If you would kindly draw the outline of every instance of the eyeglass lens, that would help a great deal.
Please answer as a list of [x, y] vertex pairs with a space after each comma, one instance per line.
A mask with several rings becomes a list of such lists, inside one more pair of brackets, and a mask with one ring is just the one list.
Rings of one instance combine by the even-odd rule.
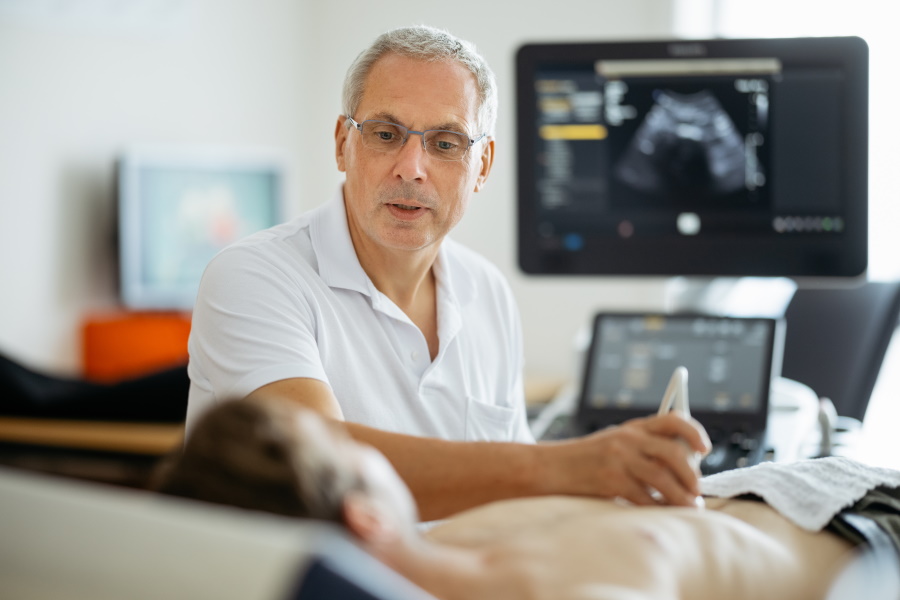
[[383, 152], [392, 152], [398, 150], [403, 144], [408, 135], [422, 135], [425, 149], [429, 155], [442, 160], [459, 160], [463, 158], [469, 145], [469, 138], [463, 134], [449, 131], [437, 130], [429, 130], [422, 133], [410, 133], [409, 130], [399, 125], [380, 121], [366, 120], [361, 125], [361, 132], [364, 144], [368, 147]]

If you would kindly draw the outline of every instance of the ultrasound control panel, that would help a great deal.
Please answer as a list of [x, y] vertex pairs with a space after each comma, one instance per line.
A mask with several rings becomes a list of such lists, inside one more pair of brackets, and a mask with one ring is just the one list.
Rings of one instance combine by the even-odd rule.
[[767, 446], [765, 440], [771, 382], [779, 375], [783, 342], [783, 323], [776, 318], [742, 318], [697, 314], [602, 313], [595, 317], [591, 344], [587, 354], [577, 411], [567, 429], [587, 433], [634, 418], [653, 414], [658, 408], [674, 369], [682, 365], [687, 369], [691, 415], [705, 427], [713, 444], [713, 449], [700, 467], [706, 473], [754, 464], [762, 459]]

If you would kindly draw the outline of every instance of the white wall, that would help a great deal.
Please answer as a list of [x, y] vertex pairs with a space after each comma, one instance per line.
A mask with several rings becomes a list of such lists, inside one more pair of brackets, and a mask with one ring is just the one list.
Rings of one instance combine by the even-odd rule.
[[66, 3], [11, 0], [0, 5], [0, 351], [33, 365], [73, 373], [78, 369], [79, 320], [90, 311], [116, 306], [113, 267], [113, 160], [123, 146], [133, 142], [243, 144], [281, 147], [293, 163], [297, 209], [308, 209], [331, 197], [340, 178], [334, 167], [332, 137], [343, 73], [358, 51], [386, 28], [415, 23], [438, 25], [475, 42], [492, 65], [500, 81], [501, 105], [495, 166], [487, 189], [479, 195], [453, 236], [495, 261], [509, 276], [521, 308], [525, 328], [527, 369], [531, 375], [565, 376], [570, 372], [572, 337], [598, 308], [658, 308], [663, 300], [661, 279], [574, 279], [526, 278], [517, 271], [515, 252], [514, 113], [514, 52], [524, 41], [656, 37], [671, 34], [672, 0], [559, 0], [532, 4], [508, 0], [464, 0], [436, 3], [409, 0], [321, 2], [293, 0], [134, 0], [129, 3], [75, 0]]
[[315, 50], [309, 45], [304, 4], [291, 0], [136, 0], [126, 3], [85, 0], [50, 2], [11, 0], [0, 7], [0, 350], [32, 365], [75, 373], [79, 367], [79, 322], [87, 312], [115, 306], [117, 300], [114, 280], [114, 162], [117, 152], [130, 143], [190, 143], [281, 147], [295, 165], [301, 156], [308, 57]]

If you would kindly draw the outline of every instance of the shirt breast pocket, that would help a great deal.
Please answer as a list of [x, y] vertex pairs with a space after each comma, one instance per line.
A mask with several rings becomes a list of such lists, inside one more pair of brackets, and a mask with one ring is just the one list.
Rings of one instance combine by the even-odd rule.
[[465, 440], [470, 441], [508, 441], [512, 440], [512, 435], [516, 411], [511, 408], [483, 403], [470, 395], [467, 399], [466, 422], [466, 431]]

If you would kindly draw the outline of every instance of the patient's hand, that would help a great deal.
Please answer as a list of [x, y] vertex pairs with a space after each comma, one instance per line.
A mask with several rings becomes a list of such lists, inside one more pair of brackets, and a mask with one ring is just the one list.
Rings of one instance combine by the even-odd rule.
[[711, 447], [706, 433], [698, 422], [673, 413], [665, 415], [634, 419], [619, 426], [608, 428], [585, 437], [567, 441], [546, 443], [541, 465], [543, 481], [549, 486], [548, 493], [560, 493], [606, 497], [620, 497], [639, 505], [659, 505], [651, 494], [656, 489], [666, 504], [695, 507], [699, 493], [699, 473], [692, 455], [695, 451], [705, 455]]

